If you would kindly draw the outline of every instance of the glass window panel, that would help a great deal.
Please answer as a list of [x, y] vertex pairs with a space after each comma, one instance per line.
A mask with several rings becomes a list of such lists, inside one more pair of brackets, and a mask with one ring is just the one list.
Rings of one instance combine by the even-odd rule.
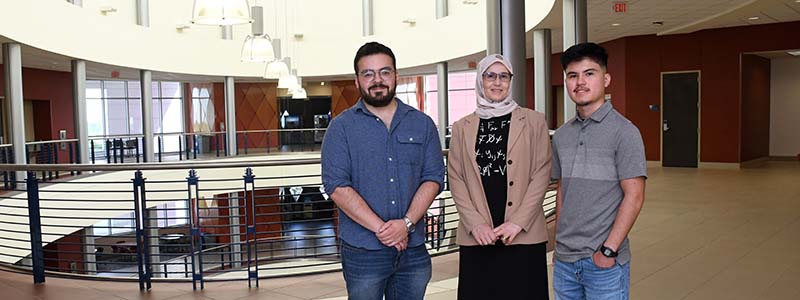
[[197, 98], [200, 97], [200, 89], [196, 88], [192, 88], [192, 96], [193, 98]]
[[162, 99], [161, 110], [163, 114], [163, 132], [166, 133], [183, 132], [183, 118], [182, 99], [170, 99], [166, 98]]
[[87, 111], [88, 136], [100, 136], [104, 135], [105, 129], [104, 107], [103, 100], [99, 99], [86, 99], [87, 103], [86, 107]]
[[128, 134], [127, 107], [126, 101], [121, 99], [111, 99], [106, 101], [106, 105], [107, 129], [106, 133], [109, 135], [121, 135]]
[[151, 82], [151, 88], [152, 98], [160, 98], [161, 96], [161, 92], [159, 86], [159, 82]]
[[161, 97], [164, 98], [182, 98], [182, 91], [181, 84], [178, 82], [161, 82], [161, 90], [162, 94]]
[[153, 99], [153, 132], [156, 133], [162, 133], [162, 116], [161, 111], [160, 100], [158, 99]]
[[450, 125], [455, 122], [467, 115], [471, 114], [475, 109], [477, 105], [474, 90], [462, 90], [458, 91], [449, 91], [449, 121]]
[[130, 130], [130, 134], [143, 134], [142, 125], [142, 116], [141, 99], [129, 99], [128, 104], [129, 110], [128, 121]]
[[88, 99], [97, 99], [102, 98], [102, 82], [100, 81], [86, 81], [86, 89], [85, 91], [87, 100]]
[[128, 87], [128, 89], [127, 94], [129, 98], [141, 98], [141, 87], [139, 82], [137, 81], [127, 81], [126, 83]]
[[200, 88], [200, 92], [199, 96], [203, 98], [210, 98], [210, 93], [208, 89], [206, 88], [202, 88], [201, 90]]
[[127, 84], [123, 81], [104, 81], [104, 98], [118, 98], [118, 99], [126, 97], [125, 84]]
[[437, 89], [438, 84], [437, 80], [437, 75], [428, 75], [426, 76], [425, 77], [426, 87], [426, 91], [436, 91]]
[[434, 123], [438, 125], [438, 95], [436, 91], [432, 92], [426, 92], [425, 109], [425, 113], [433, 119]]

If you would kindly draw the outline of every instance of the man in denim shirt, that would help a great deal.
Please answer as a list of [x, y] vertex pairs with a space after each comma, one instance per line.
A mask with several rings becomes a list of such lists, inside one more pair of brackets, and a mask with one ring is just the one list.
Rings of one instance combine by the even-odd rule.
[[443, 188], [444, 168], [437, 130], [432, 120], [425, 114], [394, 98], [397, 78], [395, 56], [389, 48], [376, 42], [369, 42], [359, 49], [354, 60], [355, 83], [361, 94], [361, 99], [352, 107], [333, 120], [327, 130], [322, 147], [322, 179], [325, 190], [339, 207], [339, 236], [342, 242], [341, 250], [343, 273], [350, 299], [423, 299], [427, 284], [431, 277], [431, 261], [424, 244], [424, 224], [420, 221], [436, 196]]

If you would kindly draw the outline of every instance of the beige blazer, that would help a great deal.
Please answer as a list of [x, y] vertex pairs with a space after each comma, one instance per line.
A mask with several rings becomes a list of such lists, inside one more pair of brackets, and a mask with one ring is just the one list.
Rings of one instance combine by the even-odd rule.
[[[547, 126], [543, 114], [524, 108], [517, 108], [512, 112], [507, 151], [507, 166], [508, 194], [504, 221], [513, 223], [522, 227], [522, 231], [516, 236], [512, 244], [533, 244], [547, 241], [546, 223], [542, 205], [545, 192], [549, 184], [551, 168], [551, 148]], [[502, 224], [493, 224], [476, 160], [475, 147], [480, 119], [474, 112], [453, 124], [448, 163], [448, 172], [449, 186], [460, 217], [457, 233], [457, 244], [462, 245], [479, 245], [470, 233], [473, 227], [482, 223], [488, 224], [493, 228]]]

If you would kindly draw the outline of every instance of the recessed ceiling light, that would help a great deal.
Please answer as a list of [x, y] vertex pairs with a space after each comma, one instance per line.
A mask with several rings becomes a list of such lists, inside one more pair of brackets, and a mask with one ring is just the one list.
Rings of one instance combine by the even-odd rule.
[[[800, 56], [800, 50], [795, 50], [797, 51], [788, 51], [787, 53], [793, 56]], [[799, 1], [800, 1], [800, 0], [797, 0]]]
[[619, 26], [622, 24], [618, 23], [612, 23], [611, 26], [616, 26], [614, 27]]
[[319, 85], [324, 86], [325, 84], [325, 82], [323, 81], [319, 83], [321, 84]]
[[755, 21], [753, 20], [757, 20], [761, 19], [757, 16], [751, 16], [753, 17], [749, 17], [748, 20]]

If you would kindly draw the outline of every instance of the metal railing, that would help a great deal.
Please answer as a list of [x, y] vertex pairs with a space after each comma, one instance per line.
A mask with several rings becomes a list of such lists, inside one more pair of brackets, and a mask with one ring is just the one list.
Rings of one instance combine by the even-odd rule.
[[[337, 220], [338, 212], [334, 204], [320, 189], [319, 159], [264, 159], [244, 161], [169, 162], [157, 164], [67, 165], [0, 165], [0, 169], [11, 172], [26, 171], [27, 179], [16, 183], [16, 188], [0, 195], [0, 265], [33, 273], [34, 282], [43, 282], [46, 276], [98, 277], [110, 280], [136, 280], [142, 290], [150, 289], [152, 281], [190, 281], [195, 289], [202, 289], [206, 281], [247, 280], [249, 285], [259, 286], [258, 279], [339, 270], [340, 264]], [[455, 240], [458, 215], [447, 185], [445, 191], [438, 196], [423, 219], [426, 230], [426, 247], [433, 256], [458, 250]], [[43, 181], [36, 174], [51, 172], [83, 172], [79, 176]], [[555, 198], [552, 186], [543, 205], [548, 216], [553, 213]]]

